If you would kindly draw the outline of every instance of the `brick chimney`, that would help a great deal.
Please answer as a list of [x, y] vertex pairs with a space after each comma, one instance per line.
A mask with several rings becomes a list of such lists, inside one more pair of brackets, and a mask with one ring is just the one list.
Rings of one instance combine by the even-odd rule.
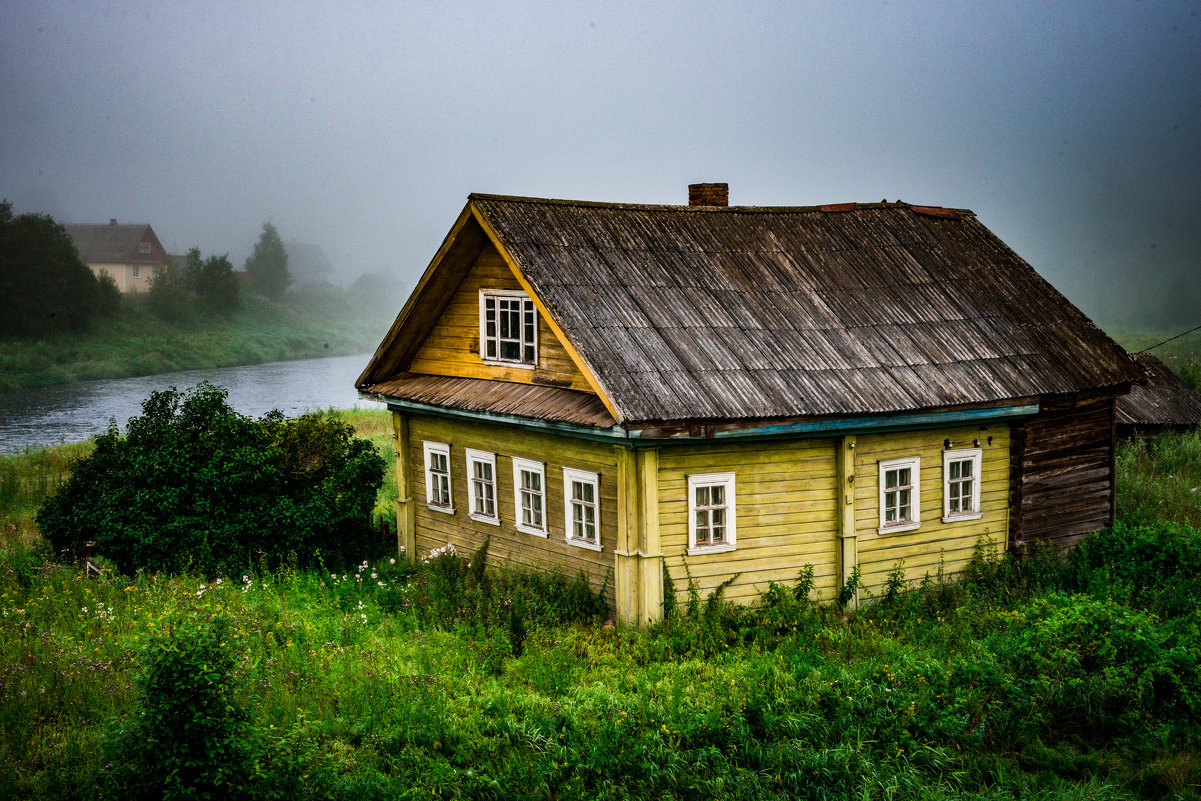
[[689, 206], [728, 206], [728, 184], [724, 183], [689, 184]]

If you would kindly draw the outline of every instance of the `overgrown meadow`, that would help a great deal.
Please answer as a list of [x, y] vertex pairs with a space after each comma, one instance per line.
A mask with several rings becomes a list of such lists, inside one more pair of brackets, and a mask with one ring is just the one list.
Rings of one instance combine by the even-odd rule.
[[[997, 798], [1200, 798], [1201, 788], [1201, 537], [1198, 533], [1201, 437], [1196, 431], [1122, 449], [1118, 527], [1097, 535], [1062, 562], [1047, 553], [1021, 563], [980, 557], [963, 580], [936, 576], [909, 588], [896, 581], [856, 612], [810, 595], [806, 570], [747, 609], [693, 593], [663, 624], [642, 632], [612, 625], [598, 594], [577, 579], [488, 568], [488, 554], [439, 553], [269, 573], [256, 564], [222, 577], [105, 574], [88, 579], [77, 564], [56, 562], [41, 544], [30, 513], [70, 466], [57, 450], [0, 459], [0, 631], [0, 798], [201, 797], [194, 786], [230, 798]], [[391, 454], [386, 415], [359, 411], [352, 422]], [[396, 487], [388, 485], [376, 510], [385, 514]]]

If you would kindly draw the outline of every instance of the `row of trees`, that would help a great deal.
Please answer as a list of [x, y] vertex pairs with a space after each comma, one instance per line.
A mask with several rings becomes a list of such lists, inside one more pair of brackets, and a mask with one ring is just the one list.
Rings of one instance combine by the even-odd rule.
[[[155, 278], [150, 291], [150, 302], [153, 309], [162, 316], [171, 320], [185, 314], [198, 306], [206, 312], [227, 313], [239, 306], [239, 284], [227, 254], [205, 258], [197, 247], [187, 252], [182, 266], [160, 272]], [[251, 256], [246, 260], [245, 270], [256, 293], [273, 300], [280, 300], [291, 281], [286, 250], [273, 224], [267, 221]]]
[[[98, 277], [82, 261], [66, 228], [48, 215], [28, 213], [14, 216], [11, 202], [0, 200], [0, 294], [4, 307], [0, 317], [0, 335], [35, 337], [61, 332], [84, 332], [99, 318], [119, 309], [122, 296], [113, 278], [104, 272]], [[198, 248], [190, 249], [181, 264], [171, 265], [157, 273], [150, 290], [149, 304], [156, 314], [174, 320], [198, 309], [207, 313], [228, 313], [239, 306], [239, 283], [227, 255], [204, 257]], [[280, 300], [291, 282], [286, 251], [276, 228], [267, 221], [245, 268], [255, 292], [270, 299]]]
[[56, 332], [78, 332], [88, 330], [96, 319], [118, 309], [121, 294], [112, 278], [106, 275], [99, 279], [80, 260], [74, 244], [63, 226], [47, 215], [29, 213], [13, 216], [11, 202], [0, 201], [0, 296], [4, 307], [0, 314], [0, 335], [40, 336]]

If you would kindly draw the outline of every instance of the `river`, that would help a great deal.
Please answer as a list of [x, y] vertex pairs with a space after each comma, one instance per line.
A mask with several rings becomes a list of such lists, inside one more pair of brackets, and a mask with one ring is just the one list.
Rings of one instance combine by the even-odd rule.
[[355, 380], [371, 358], [369, 354], [292, 361], [224, 368], [189, 370], [134, 378], [90, 381], [41, 388], [0, 391], [0, 454], [11, 454], [61, 443], [84, 440], [105, 431], [113, 418], [123, 430], [129, 418], [140, 415], [142, 403], [152, 392], [174, 387], [182, 391], [204, 381], [228, 389], [230, 406], [242, 413], [256, 418], [275, 408], [290, 416], [325, 408], [384, 408], [379, 404], [359, 398], [354, 387]]

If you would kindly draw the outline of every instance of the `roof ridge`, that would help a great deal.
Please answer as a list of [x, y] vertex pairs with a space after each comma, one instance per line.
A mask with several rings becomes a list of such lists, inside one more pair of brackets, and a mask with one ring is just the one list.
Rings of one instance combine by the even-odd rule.
[[825, 213], [882, 208], [907, 208], [919, 213], [933, 214], [937, 216], [951, 216], [947, 213], [976, 217], [975, 212], [969, 209], [937, 206], [910, 203], [899, 200], [892, 202], [885, 201], [864, 203], [858, 202], [796, 206], [765, 206], [743, 205], [715, 206], [696, 206], [685, 204], [647, 204], [530, 197], [473, 192], [469, 194], [469, 201], [536, 204], [625, 210], [668, 211], [682, 211], [692, 213], [760, 213], [765, 214], [780, 213], [821, 212]]

